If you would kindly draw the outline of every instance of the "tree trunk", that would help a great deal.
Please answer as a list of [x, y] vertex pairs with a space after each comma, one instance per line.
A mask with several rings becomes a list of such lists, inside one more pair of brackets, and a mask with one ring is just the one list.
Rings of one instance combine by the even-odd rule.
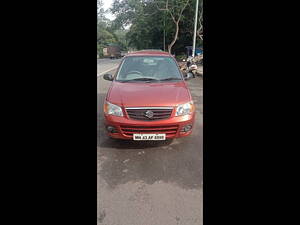
[[196, 32], [198, 37], [201, 38], [202, 41], [203, 39], [202, 31], [203, 33], [202, 28], [203, 28], [201, 22], [200, 24], [200, 28], [196, 31], [198, 32]]
[[[188, 4], [189, 2], [189, 0], [186, 0], [185, 4], [182, 6], [181, 10], [178, 14], [178, 15], [174, 15], [170, 9], [169, 8], [168, 0], [166, 2], [165, 8], [159, 8], [157, 4], [157, 6], [158, 10], [165, 11], [167, 11], [170, 15], [174, 22], [176, 26], [176, 30], [173, 41], [168, 45], [168, 51], [171, 55], [172, 48], [176, 41], [177, 41], [179, 30], [179, 23], [184, 10]], [[173, 6], [173, 10], [175, 8], [174, 4]], [[178, 17], [177, 21], [175, 18], [178, 16]]]
[[168, 51], [171, 55], [171, 52], [172, 48], [176, 41], [178, 37], [179, 29], [179, 21], [177, 21], [176, 24], [176, 30], [173, 41], [168, 45]]

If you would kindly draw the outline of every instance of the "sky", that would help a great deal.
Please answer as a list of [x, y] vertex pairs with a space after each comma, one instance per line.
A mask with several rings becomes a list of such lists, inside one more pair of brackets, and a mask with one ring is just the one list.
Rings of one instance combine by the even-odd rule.
[[[113, 0], [103, 0], [103, 8], [106, 10], [112, 6]], [[106, 19], [107, 18], [111, 20], [114, 20], [115, 19], [115, 15], [114, 17], [111, 13], [107, 13], [106, 15]]]
[[[104, 10], [106, 10], [110, 8], [111, 7], [114, 0], [103, 0], [103, 6]], [[107, 18], [110, 20], [114, 20], [115, 18], [115, 16], [110, 13], [106, 13], [105, 16]], [[130, 27], [130, 25], [126, 25], [128, 26], [124, 26], [126, 27], [124, 28], [128, 30]]]

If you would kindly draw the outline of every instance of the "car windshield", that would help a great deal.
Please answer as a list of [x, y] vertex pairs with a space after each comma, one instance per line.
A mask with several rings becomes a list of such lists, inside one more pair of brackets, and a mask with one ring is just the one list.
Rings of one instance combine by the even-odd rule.
[[174, 82], [183, 80], [180, 72], [174, 59], [170, 57], [160, 56], [131, 56], [126, 58], [125, 58], [117, 75], [116, 81], [125, 82]]

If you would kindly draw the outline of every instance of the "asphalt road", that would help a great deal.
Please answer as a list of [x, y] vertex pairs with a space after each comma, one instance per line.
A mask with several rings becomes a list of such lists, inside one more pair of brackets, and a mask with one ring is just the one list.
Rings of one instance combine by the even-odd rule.
[[114, 68], [118, 68], [117, 67], [119, 64], [121, 60], [122, 59], [112, 59], [114, 60], [108, 59], [97, 59], [97, 72], [98, 76], [101, 75], [102, 75], [110, 70]]
[[[110, 83], [99, 76], [97, 80], [97, 158], [98, 165], [97, 168], [97, 225], [108, 225], [202, 225], [203, 199], [203, 193], [202, 189], [203, 185], [203, 134], [202, 130], [203, 126], [203, 120], [202, 116], [203, 108], [203, 82], [201, 78], [197, 77], [188, 82], [196, 107], [196, 121], [192, 135], [171, 141], [148, 143], [144, 142], [122, 141], [118, 141], [110, 140], [105, 134], [103, 123], [103, 102]], [[110, 68], [114, 68], [120, 62], [116, 60], [98, 60], [98, 74], [101, 74]]]

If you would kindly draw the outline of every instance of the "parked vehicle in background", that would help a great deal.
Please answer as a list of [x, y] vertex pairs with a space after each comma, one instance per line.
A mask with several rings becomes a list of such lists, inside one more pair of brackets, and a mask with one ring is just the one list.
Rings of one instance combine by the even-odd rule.
[[194, 57], [190, 56], [185, 60], [185, 59], [181, 60], [183, 61], [178, 63], [183, 74], [190, 74], [194, 77], [199, 76], [203, 78], [203, 54], [199, 55]]
[[104, 106], [105, 127], [109, 136], [113, 138], [139, 141], [146, 140], [163, 140], [182, 137], [190, 135], [192, 131], [195, 118], [195, 107], [192, 99], [191, 94], [185, 81], [191, 78], [190, 74], [183, 76], [179, 69], [176, 61], [169, 53], [161, 51], [139, 51], [128, 55], [124, 57], [115, 76], [106, 73], [103, 78], [112, 82], [105, 99]]
[[192, 59], [193, 58], [189, 58], [187, 61], [187, 73], [191, 73], [194, 78], [196, 77], [197, 71], [198, 68], [196, 64]]
[[106, 58], [114, 59], [122, 57], [121, 56], [121, 50], [119, 46], [115, 45], [111, 45], [105, 48], [103, 48], [103, 56]]

